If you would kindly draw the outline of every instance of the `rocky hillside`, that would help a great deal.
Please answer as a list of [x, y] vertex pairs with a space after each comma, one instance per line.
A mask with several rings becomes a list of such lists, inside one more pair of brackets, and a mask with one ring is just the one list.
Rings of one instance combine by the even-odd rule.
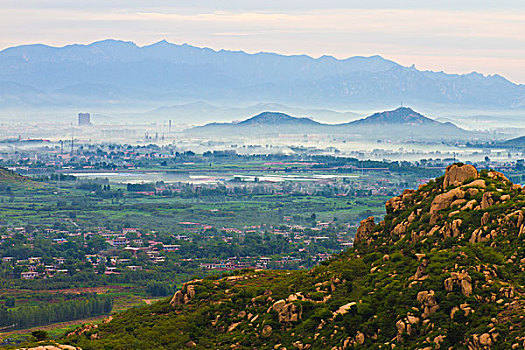
[[373, 217], [363, 220], [357, 232], [354, 247], [309, 271], [245, 271], [236, 275], [220, 276], [187, 282], [171, 299], [116, 315], [111, 321], [96, 327], [83, 328], [72, 333], [62, 341], [87, 349], [326, 349], [523, 349], [525, 345], [525, 250], [524, 189], [508, 181], [503, 174], [493, 171], [478, 171], [470, 165], [455, 164], [447, 168], [445, 175], [414, 190], [408, 190], [386, 202], [386, 217], [377, 224]]

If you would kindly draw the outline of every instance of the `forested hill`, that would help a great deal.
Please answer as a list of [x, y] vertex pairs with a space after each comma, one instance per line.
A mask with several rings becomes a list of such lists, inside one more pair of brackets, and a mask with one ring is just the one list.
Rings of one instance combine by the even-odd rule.
[[525, 312], [525, 253], [524, 190], [495, 171], [478, 171], [471, 165], [456, 164], [447, 168], [445, 175], [421, 186], [418, 190], [408, 190], [386, 202], [386, 217], [377, 224], [373, 218], [363, 220], [357, 232], [354, 247], [309, 271], [247, 271], [224, 277], [218, 276], [188, 282], [171, 298], [149, 306], [130, 310], [114, 317], [112, 321], [94, 328], [81, 329], [62, 340], [88, 349], [353, 349], [523, 349], [525, 334], [523, 319]]

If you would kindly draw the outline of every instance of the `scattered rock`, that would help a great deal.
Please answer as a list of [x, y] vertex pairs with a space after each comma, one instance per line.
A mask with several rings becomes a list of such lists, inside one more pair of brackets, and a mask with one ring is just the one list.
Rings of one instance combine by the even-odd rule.
[[355, 302], [351, 302], [339, 307], [339, 309], [334, 312], [333, 313], [333, 317], [337, 316], [338, 315], [343, 315], [347, 313], [351, 310], [356, 308], [357, 307], [357, 303]]
[[75, 347], [70, 345], [66, 345], [56, 343], [52, 345], [42, 345], [35, 347], [16, 349], [19, 350], [83, 350], [79, 347]]
[[490, 219], [490, 214], [487, 212], [485, 212], [482, 217], [481, 220], [481, 226], [485, 226], [489, 221]]
[[478, 179], [462, 186], [462, 188], [468, 188], [468, 191], [471, 196], [477, 195], [476, 194], [480, 191], [475, 187], [478, 187], [484, 189], [486, 188], [486, 184], [485, 180], [481, 179]]
[[489, 333], [484, 333], [479, 337], [479, 341], [480, 345], [484, 346], [488, 346], [492, 345], [492, 341], [491, 337]]
[[500, 172], [493, 170], [492, 170], [488, 172], [488, 177], [494, 179], [499, 179], [503, 180], [507, 182], [509, 182], [508, 178], [503, 174]]
[[261, 335], [264, 337], [269, 337], [272, 333], [273, 330], [271, 326], [269, 325], [265, 325], [262, 330]]
[[462, 211], [467, 210], [471, 210], [477, 205], [477, 201], [474, 199], [473, 199], [469, 201], [461, 208]]
[[196, 294], [195, 289], [194, 283], [196, 283], [201, 281], [203, 280], [193, 280], [183, 284], [183, 288], [175, 293], [170, 302], [171, 306], [187, 304], [190, 300], [194, 298]]
[[231, 332], [241, 323], [239, 322], [235, 322], [237, 323], [233, 323], [228, 327], [227, 332]]
[[365, 336], [362, 332], [358, 331], [355, 338], [356, 338], [356, 343], [360, 345], [362, 345], [363, 344], [365, 340]]
[[406, 207], [404, 202], [412, 197], [416, 191], [407, 189], [403, 191], [403, 192], [400, 196], [394, 197], [387, 201], [385, 205], [385, 206], [387, 213], [395, 212], [400, 210], [404, 210]]

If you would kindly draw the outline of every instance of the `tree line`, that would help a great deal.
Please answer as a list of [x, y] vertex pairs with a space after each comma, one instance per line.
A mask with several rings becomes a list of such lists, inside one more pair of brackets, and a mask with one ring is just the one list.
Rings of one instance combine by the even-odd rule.
[[32, 327], [45, 325], [57, 322], [64, 322], [107, 314], [113, 309], [113, 298], [109, 296], [94, 296], [80, 300], [68, 300], [55, 303], [48, 303], [35, 306], [23, 306], [16, 309], [8, 309], [4, 306], [0, 304], [0, 328], [9, 329], [23, 329]]

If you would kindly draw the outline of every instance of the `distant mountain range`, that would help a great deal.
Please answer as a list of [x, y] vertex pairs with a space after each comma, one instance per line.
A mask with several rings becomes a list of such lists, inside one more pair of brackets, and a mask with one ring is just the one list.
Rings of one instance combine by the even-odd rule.
[[272, 136], [287, 134], [326, 134], [354, 136], [359, 139], [376, 140], [380, 139], [391, 140], [423, 140], [427, 141], [476, 139], [482, 136], [460, 128], [450, 122], [442, 123], [424, 116], [407, 107], [402, 107], [395, 110], [376, 113], [365, 118], [346, 123], [334, 124], [321, 123], [308, 118], [298, 118], [279, 112], [264, 112], [240, 122], [226, 123], [212, 123], [186, 130], [186, 134], [197, 136], [210, 137], [234, 136], [249, 137]]
[[131, 42], [106, 40], [87, 45], [71, 45], [63, 47], [53, 47], [37, 44], [9, 48], [0, 52], [0, 103], [2, 107], [23, 106], [66, 106], [70, 107], [103, 106], [135, 107], [185, 103], [202, 100], [223, 105], [253, 104], [268, 102], [315, 108], [358, 109], [380, 108], [401, 102], [421, 106], [444, 106], [462, 108], [494, 108], [504, 109], [525, 107], [525, 86], [515, 84], [498, 75], [485, 76], [475, 73], [460, 75], [418, 70], [414, 67], [405, 67], [379, 56], [350, 58], [341, 60], [328, 56], [313, 58], [305, 55], [287, 56], [271, 53], [250, 54], [240, 51], [228, 51], [173, 44], [163, 41], [151, 45], [140, 47]]

